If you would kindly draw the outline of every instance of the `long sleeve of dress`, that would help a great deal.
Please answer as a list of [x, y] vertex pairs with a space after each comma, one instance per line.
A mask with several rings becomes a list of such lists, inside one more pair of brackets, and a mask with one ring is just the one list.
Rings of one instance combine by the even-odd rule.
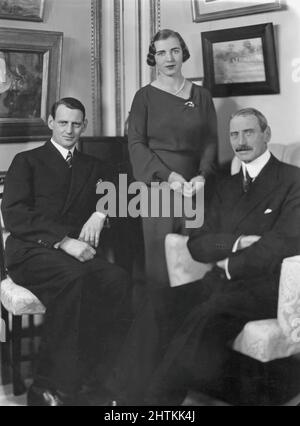
[[217, 122], [217, 118], [215, 108], [211, 97], [208, 91], [207, 96], [203, 97], [203, 111], [205, 111], [207, 116], [206, 125], [207, 123], [207, 131], [205, 147], [202, 154], [200, 162], [199, 168], [204, 176], [206, 176], [214, 172], [217, 166], [217, 157], [218, 139]]
[[129, 151], [135, 179], [149, 184], [153, 181], [167, 181], [172, 170], [169, 169], [148, 146], [147, 131], [148, 111], [143, 96], [139, 93], [137, 93], [134, 99], [131, 110], [129, 121], [129, 131], [128, 135]]

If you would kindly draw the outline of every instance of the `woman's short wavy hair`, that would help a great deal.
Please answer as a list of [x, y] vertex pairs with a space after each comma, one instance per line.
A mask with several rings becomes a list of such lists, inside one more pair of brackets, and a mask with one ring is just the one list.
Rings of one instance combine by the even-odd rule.
[[153, 68], [156, 64], [155, 55], [156, 53], [155, 42], [162, 40], [165, 40], [171, 37], [177, 38], [179, 40], [183, 53], [183, 62], [186, 62], [190, 57], [190, 53], [188, 48], [185, 42], [179, 33], [169, 29], [165, 29], [158, 31], [151, 41], [147, 58], [147, 64]]

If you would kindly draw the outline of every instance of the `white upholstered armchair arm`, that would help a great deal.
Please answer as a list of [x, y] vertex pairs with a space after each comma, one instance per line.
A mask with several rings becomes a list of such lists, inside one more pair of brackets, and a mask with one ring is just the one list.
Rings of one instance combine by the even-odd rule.
[[194, 261], [191, 256], [187, 247], [188, 238], [189, 237], [177, 234], [168, 234], [165, 241], [166, 257], [169, 278], [171, 287], [175, 287], [195, 281], [199, 280], [213, 267], [209, 264], [205, 264]]
[[292, 343], [300, 343], [300, 256], [295, 256], [284, 260], [282, 265], [280, 283], [278, 309], [278, 321], [285, 336], [290, 339]]

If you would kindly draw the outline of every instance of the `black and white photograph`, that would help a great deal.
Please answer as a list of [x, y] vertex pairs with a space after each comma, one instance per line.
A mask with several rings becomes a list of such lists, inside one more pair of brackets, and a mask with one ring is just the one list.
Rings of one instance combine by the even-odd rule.
[[195, 425], [204, 421], [199, 407], [300, 406], [300, 1], [291, 0], [0, 0], [0, 406], [27, 407], [72, 406], [100, 407], [99, 422], [143, 423], [184, 421]]

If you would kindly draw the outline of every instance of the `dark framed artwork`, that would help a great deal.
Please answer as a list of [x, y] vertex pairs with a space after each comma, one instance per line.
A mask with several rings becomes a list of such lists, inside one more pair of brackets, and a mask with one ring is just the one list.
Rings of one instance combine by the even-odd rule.
[[7, 28], [0, 28], [0, 142], [8, 143], [13, 142], [26, 142], [30, 140], [38, 140], [49, 135], [50, 132], [46, 123], [52, 104], [59, 98], [60, 86], [61, 64], [63, 37], [62, 33], [43, 31], [13, 29]]
[[40, 22], [43, 21], [43, 14], [44, 10], [45, 0], [0, 0], [0, 19], [22, 20], [27, 21], [36, 21]]
[[211, 92], [213, 97], [243, 96], [269, 94], [278, 94], [280, 90], [279, 83], [274, 36], [274, 30], [272, 22], [258, 25], [206, 32], [202, 33], [204, 76], [205, 85]]
[[213, 20], [222, 19], [258, 13], [280, 10], [286, 7], [283, 0], [211, 0], [192, 0], [192, 14], [194, 22], [201, 22]]

